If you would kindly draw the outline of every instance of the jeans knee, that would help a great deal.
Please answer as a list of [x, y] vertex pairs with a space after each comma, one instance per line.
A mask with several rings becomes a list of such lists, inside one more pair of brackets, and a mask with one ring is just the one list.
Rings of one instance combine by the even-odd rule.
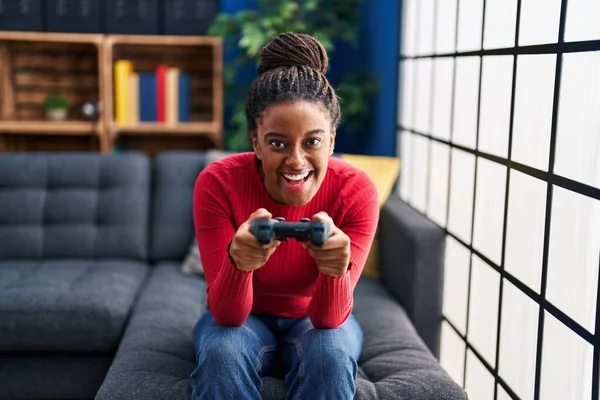
[[242, 333], [235, 331], [243, 328], [225, 328], [221, 335], [215, 335], [206, 342], [198, 346], [197, 355], [198, 366], [209, 365], [213, 371], [222, 369], [227, 372], [230, 373], [237, 368], [245, 368], [252, 364], [252, 357], [247, 350], [245, 346], [240, 345], [241, 338], [238, 336]]
[[321, 373], [328, 371], [335, 376], [347, 372], [356, 377], [357, 369], [357, 361], [353, 352], [347, 345], [344, 340], [344, 336], [337, 330], [333, 329], [316, 329], [306, 333], [301, 341], [301, 345], [305, 364], [310, 365], [318, 364], [322, 366]]

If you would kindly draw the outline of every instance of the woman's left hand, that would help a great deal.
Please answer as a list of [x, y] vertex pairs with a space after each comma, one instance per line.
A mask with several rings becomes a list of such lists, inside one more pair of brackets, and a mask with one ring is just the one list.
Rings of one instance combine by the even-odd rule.
[[350, 257], [350, 239], [343, 231], [336, 227], [331, 217], [324, 212], [319, 212], [313, 216], [313, 220], [319, 220], [330, 224], [331, 228], [331, 234], [322, 246], [315, 245], [309, 241], [304, 243], [304, 247], [307, 248], [317, 265], [320, 272], [326, 275], [334, 277], [340, 277], [344, 275], [349, 267]]

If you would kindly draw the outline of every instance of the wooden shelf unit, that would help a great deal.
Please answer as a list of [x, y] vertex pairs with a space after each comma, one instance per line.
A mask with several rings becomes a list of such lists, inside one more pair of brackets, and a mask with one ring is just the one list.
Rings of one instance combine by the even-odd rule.
[[[112, 152], [115, 148], [138, 149], [151, 153], [170, 148], [222, 148], [223, 95], [222, 90], [222, 43], [219, 37], [206, 37], [49, 33], [0, 31], [0, 151], [55, 150], [87, 150], [105, 153]], [[114, 62], [119, 59], [131, 59], [136, 71], [154, 72], [157, 65], [164, 63], [190, 73], [190, 121], [182, 123], [147, 122], [131, 125], [116, 124], [114, 116]], [[43, 114], [42, 103], [47, 94], [60, 94], [68, 100], [71, 107], [66, 122], [48, 121]], [[81, 104], [87, 101], [100, 101], [100, 117], [95, 121], [84, 120], [80, 114]]]
[[[148, 141], [152, 141], [157, 149], [170, 147], [167, 141], [180, 141], [180, 136], [188, 136], [187, 146], [199, 149], [206, 149], [206, 139], [211, 143], [211, 147], [218, 148], [222, 146], [222, 112], [223, 105], [222, 82], [222, 48], [221, 39], [217, 37], [200, 37], [129, 35], [112, 35], [107, 37], [104, 48], [104, 60], [109, 64], [105, 67], [107, 77], [104, 81], [107, 98], [105, 114], [105, 124], [108, 128], [110, 140], [117, 141], [120, 137], [132, 135], [146, 137]], [[113, 72], [114, 63], [120, 59], [131, 60], [135, 72], [154, 72], [158, 65], [165, 64], [190, 74], [191, 95], [190, 104], [190, 122], [175, 123], [157, 122], [144, 122], [133, 124], [119, 124], [115, 123]], [[199, 138], [195, 144], [194, 138]], [[121, 139], [121, 143], [127, 143]]]
[[[100, 82], [104, 72], [101, 58], [103, 53], [103, 36], [98, 34], [73, 34], [26, 32], [8, 32], [0, 32], [0, 94], [2, 101], [0, 108], [0, 141], [5, 142], [0, 147], [7, 151], [17, 150], [40, 149], [40, 144], [31, 141], [40, 141], [39, 137], [48, 136], [42, 140], [50, 150], [94, 150], [108, 151], [108, 144], [103, 136], [103, 121], [99, 119], [95, 121], [87, 121], [81, 118], [79, 111], [85, 101], [98, 102], [104, 97], [103, 88]], [[46, 119], [42, 107], [45, 97], [50, 94], [61, 95], [69, 102], [68, 116], [65, 121], [50, 121]], [[82, 136], [87, 138], [70, 140], [61, 136]], [[53, 144], [51, 137], [60, 137]]]

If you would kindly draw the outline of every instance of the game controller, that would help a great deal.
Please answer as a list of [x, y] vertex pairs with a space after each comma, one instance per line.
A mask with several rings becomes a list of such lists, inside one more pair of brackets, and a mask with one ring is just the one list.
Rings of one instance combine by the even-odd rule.
[[285, 222], [285, 218], [279, 217], [272, 219], [259, 219], [252, 221], [251, 227], [251, 231], [260, 244], [267, 244], [274, 240], [286, 241], [289, 237], [301, 242], [309, 241], [318, 246], [322, 246], [331, 234], [331, 228], [330, 224], [325, 222], [303, 218], [298, 222]]

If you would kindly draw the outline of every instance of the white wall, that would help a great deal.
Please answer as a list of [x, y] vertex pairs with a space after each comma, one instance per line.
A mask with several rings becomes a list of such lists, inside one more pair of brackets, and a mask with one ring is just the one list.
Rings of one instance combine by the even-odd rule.
[[[594, 377], [594, 347], [597, 319], [600, 254], [600, 41], [600, 0], [570, 0], [562, 14], [560, 0], [520, 0], [498, 0], [463, 0], [405, 0], [401, 47], [398, 122], [398, 150], [402, 160], [399, 196], [447, 231], [441, 355], [441, 363], [458, 383], [464, 386], [473, 400], [508, 399], [513, 395], [523, 399], [593, 399], [598, 399], [598, 376]], [[561, 14], [564, 19], [564, 41], [560, 38]]]

